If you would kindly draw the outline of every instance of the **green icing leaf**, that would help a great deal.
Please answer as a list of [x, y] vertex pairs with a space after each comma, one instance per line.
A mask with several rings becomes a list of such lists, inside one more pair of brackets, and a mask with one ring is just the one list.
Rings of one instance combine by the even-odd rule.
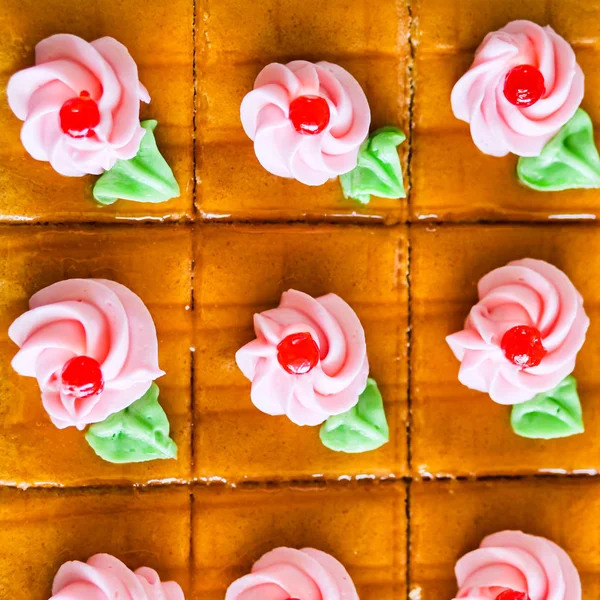
[[569, 436], [585, 432], [582, 417], [582, 411], [574, 377], [568, 376], [555, 388], [546, 392], [538, 394], [530, 401], [512, 406], [511, 424], [515, 433], [524, 437], [538, 439], [551, 439]]
[[383, 198], [397, 199], [406, 197], [403, 182], [403, 178], [397, 148], [406, 138], [405, 134], [398, 128], [391, 126], [387, 126], [376, 131], [362, 144], [359, 150], [357, 165], [351, 172], [339, 176], [345, 197], [354, 199], [364, 204], [369, 203], [371, 195]]
[[323, 444], [331, 450], [349, 453], [357, 453], [370, 451], [378, 448], [389, 441], [389, 430], [384, 410], [382, 398], [376, 383], [373, 379], [369, 378], [366, 389], [360, 396], [357, 405], [345, 413], [330, 417], [322, 426], [320, 432], [320, 438]]
[[177, 457], [177, 447], [175, 443], [169, 436], [169, 423], [166, 415], [158, 401], [159, 389], [157, 385], [153, 383], [149, 390], [139, 399], [123, 410], [108, 417], [105, 421], [92, 425], [86, 435], [86, 439], [97, 455], [109, 462], [116, 463], [125, 463], [142, 462], [157, 459], [168, 459]]
[[159, 151], [156, 142], [153, 132], [157, 124], [156, 120], [148, 120], [140, 123], [146, 132], [141, 142], [139, 151], [135, 157], [129, 160], [118, 160], [112, 168], [101, 175], [94, 186], [93, 195], [98, 202], [108, 205], [113, 203], [120, 199], [140, 202], [159, 203], [179, 196], [180, 191], [171, 169]]
[[594, 137], [592, 121], [587, 113], [580, 108], [575, 114], [562, 128], [557, 135], [548, 142], [538, 157], [521, 157], [518, 162], [517, 170], [518, 178], [524, 185], [539, 191], [558, 191], [577, 188], [600, 188], [600, 158], [594, 142]]

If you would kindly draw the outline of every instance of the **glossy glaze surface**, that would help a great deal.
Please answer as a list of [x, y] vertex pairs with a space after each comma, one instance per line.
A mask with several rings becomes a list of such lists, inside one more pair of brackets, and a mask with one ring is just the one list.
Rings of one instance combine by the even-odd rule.
[[252, 565], [262, 554], [278, 546], [314, 547], [333, 555], [345, 566], [355, 584], [360, 600], [397, 600], [406, 596], [406, 531], [405, 486], [340, 484], [316, 487], [242, 490], [217, 490], [213, 487], [194, 490], [192, 542], [194, 578], [193, 597], [205, 600], [222, 600], [228, 586], [237, 578], [249, 572]]
[[449, 2], [445, 0], [416, 0], [412, 6], [413, 17], [412, 39], [415, 51], [412, 158], [411, 167], [412, 179], [411, 220], [461, 221], [492, 220], [547, 220], [551, 218], [569, 218], [590, 219], [600, 217], [600, 192], [596, 190], [577, 190], [548, 193], [537, 192], [520, 185], [515, 174], [517, 156], [494, 158], [479, 151], [473, 142], [467, 125], [453, 116], [450, 104], [450, 94], [454, 85], [470, 66], [476, 49], [487, 33], [499, 29], [514, 19], [529, 19], [541, 25], [549, 24], [573, 46], [585, 77], [585, 93], [582, 105], [597, 125], [600, 119], [598, 83], [600, 79], [597, 57], [600, 39], [594, 26], [600, 18], [600, 6], [585, 0], [493, 0], [483, 3], [478, 0], [470, 0]]
[[[222, 478], [232, 482], [243, 480], [289, 480], [322, 477], [333, 479], [346, 475], [400, 476], [407, 473], [406, 421], [407, 415], [407, 347], [408, 303], [406, 269], [407, 253], [407, 232], [405, 228], [380, 228], [324, 226], [312, 227], [298, 225], [285, 227], [253, 226], [224, 226], [204, 227], [196, 235], [195, 284], [195, 419], [199, 426], [195, 436], [195, 475], [201, 479]], [[252, 314], [277, 306], [282, 292], [292, 287], [316, 297], [328, 292], [338, 293], [355, 310], [365, 330], [371, 374], [380, 387], [390, 428], [390, 443], [373, 452], [354, 455], [332, 452], [319, 443], [318, 427], [298, 427], [284, 417], [273, 417], [260, 412], [250, 401], [250, 384], [235, 365], [235, 352], [253, 337]]]
[[[44, 3], [44, 10], [40, 10], [36, 0], [12, 1], [3, 2], [2, 13], [5, 33], [0, 43], [0, 119], [3, 124], [0, 134], [2, 157], [0, 161], [0, 186], [3, 191], [0, 201], [0, 220], [36, 222], [103, 222], [149, 220], [176, 220], [191, 218], [193, 207], [193, 53], [192, 34], [193, 4], [185, 0], [177, 0], [167, 3], [157, 0], [135, 0], [127, 3], [127, 11], [119, 0], [84, 2], [50, 0]], [[173, 170], [181, 189], [181, 197], [162, 204], [144, 204], [120, 201], [111, 206], [101, 206], [92, 198], [92, 187], [97, 177], [69, 178], [58, 175], [48, 164], [36, 161], [25, 152], [19, 137], [22, 123], [11, 112], [5, 99], [6, 84], [12, 72], [34, 65], [34, 46], [44, 38], [55, 33], [72, 33], [90, 41], [105, 36], [113, 36], [125, 45], [138, 65], [140, 79], [150, 92], [151, 104], [142, 104], [141, 119], [152, 118], [159, 122], [155, 133], [158, 146]]]
[[190, 555], [190, 494], [186, 488], [157, 489], [145, 491], [112, 488], [77, 490], [21, 490], [1, 488], [0, 496], [0, 595], [15, 600], [36, 600], [49, 598], [53, 579], [61, 564], [68, 560], [86, 561], [93, 553], [104, 552], [117, 556], [131, 569], [148, 566], [157, 570], [163, 578], [177, 580], [187, 594], [190, 589], [189, 559]]
[[[344, 200], [339, 182], [333, 181], [315, 188], [271, 175], [261, 167], [255, 156], [252, 142], [244, 135], [239, 116], [239, 107], [244, 95], [252, 89], [254, 80], [262, 68], [270, 62], [286, 62], [293, 59], [325, 60], [338, 64], [348, 70], [363, 87], [371, 108], [374, 128], [392, 124], [408, 131], [408, 40], [409, 18], [407, 4], [390, 0], [379, 2], [374, 12], [368, 3], [333, 0], [325, 4], [316, 0], [305, 2], [268, 0], [252, 7], [252, 12], [244, 0], [205, 0], [200, 3], [202, 18], [198, 19], [197, 52], [199, 79], [197, 102], [198, 151], [197, 174], [201, 184], [197, 197], [197, 204], [202, 216], [235, 220], [336, 220], [355, 221], [369, 219], [397, 222], [405, 219], [406, 200], [373, 200], [366, 207], [352, 200]], [[408, 144], [400, 148], [403, 166], [408, 156]]]
[[[118, 227], [70, 228], [7, 226], [0, 228], [0, 332], [0, 482], [16, 485], [52, 484], [57, 485], [81, 485], [115, 483], [139, 483], [168, 478], [189, 479], [191, 466], [191, 383], [191, 231], [177, 226], [122, 228]], [[18, 348], [7, 337], [9, 323], [27, 309], [30, 295], [62, 278], [91, 277], [112, 279], [134, 290], [147, 305], [157, 329], [160, 365], [167, 374], [156, 381], [161, 389], [160, 401], [170, 420], [172, 435], [179, 447], [179, 461], [158, 461], [134, 465], [113, 465], [99, 459], [85, 441], [83, 433], [71, 428], [60, 430], [53, 425], [43, 408], [37, 383], [33, 378], [20, 377], [9, 365]]]
[[477, 548], [484, 536], [503, 530], [520, 530], [552, 540], [569, 554], [581, 576], [584, 599], [597, 597], [600, 592], [600, 564], [597, 557], [598, 534], [593, 525], [600, 516], [600, 484], [594, 479], [570, 479], [551, 478], [508, 481], [504, 480], [481, 482], [424, 482], [411, 485], [411, 536], [410, 597], [426, 600], [452, 599], [457, 590], [454, 568], [457, 560], [466, 553]]
[[[600, 458], [600, 418], [597, 410], [600, 312], [600, 281], [599, 274], [600, 239], [595, 227], [586, 225], [480, 226], [446, 226], [413, 228], [411, 237], [412, 359], [412, 455], [414, 473], [425, 475], [487, 475], [574, 471], [595, 472]], [[582, 295], [591, 323], [585, 344], [578, 356], [575, 370], [586, 430], [584, 434], [553, 441], [530, 440], [516, 436], [510, 427], [510, 408], [494, 403], [486, 394], [467, 389], [458, 382], [459, 364], [444, 340], [445, 336], [461, 329], [471, 306], [477, 302], [477, 281], [488, 272], [513, 260], [526, 257], [539, 258], [554, 264], [565, 272]]]

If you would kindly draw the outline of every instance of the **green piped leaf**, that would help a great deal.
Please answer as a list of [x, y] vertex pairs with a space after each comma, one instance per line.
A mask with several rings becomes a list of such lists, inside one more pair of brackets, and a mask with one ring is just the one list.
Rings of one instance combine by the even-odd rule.
[[550, 439], [566, 437], [584, 432], [581, 407], [575, 378], [569, 375], [554, 389], [537, 395], [530, 401], [512, 406], [511, 424], [516, 434], [526, 438], [543, 439]]
[[100, 176], [93, 189], [93, 195], [98, 202], [107, 205], [112, 204], [119, 199], [141, 202], [160, 203], [179, 196], [180, 191], [171, 169], [158, 149], [153, 132], [158, 122], [154, 120], [148, 120], [140, 123], [146, 132], [141, 142], [139, 151], [135, 157], [129, 160], [118, 160], [112, 168]]
[[335, 451], [350, 453], [360, 453], [375, 450], [389, 441], [389, 430], [384, 410], [382, 397], [375, 381], [369, 378], [366, 389], [360, 396], [357, 405], [345, 413], [330, 417], [322, 426], [320, 432], [320, 438], [323, 444], [328, 448]]
[[86, 439], [98, 456], [111, 463], [126, 463], [143, 462], [158, 459], [169, 459], [177, 457], [177, 447], [175, 443], [169, 436], [169, 424], [166, 414], [158, 402], [159, 388], [154, 382], [146, 394], [125, 409], [108, 417], [105, 421], [92, 425], [86, 435]]
[[525, 185], [538, 191], [559, 191], [578, 188], [600, 188], [600, 158], [594, 142], [594, 135], [592, 122], [588, 114], [583, 109], [578, 109], [575, 114], [562, 128], [557, 135], [548, 142], [538, 157], [521, 157], [518, 162], [517, 171], [519, 180]]
[[371, 196], [392, 199], [406, 198], [403, 182], [402, 171], [398, 154], [397, 148], [406, 138], [405, 134], [398, 128], [391, 126], [387, 126], [376, 131], [362, 144], [359, 150], [357, 166], [350, 172], [340, 176], [341, 183], [345, 197], [354, 199], [364, 204], [369, 203]]

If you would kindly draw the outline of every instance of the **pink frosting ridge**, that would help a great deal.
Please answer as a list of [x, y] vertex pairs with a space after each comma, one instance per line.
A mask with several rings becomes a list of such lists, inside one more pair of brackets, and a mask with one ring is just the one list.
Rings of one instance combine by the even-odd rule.
[[108, 554], [96, 554], [85, 563], [78, 561], [71, 561], [62, 565], [57, 573], [53, 583], [51, 600], [184, 600], [184, 595], [180, 586], [174, 582], [162, 582], [155, 570], [145, 567], [139, 568], [134, 572], [118, 559]]
[[582, 600], [582, 589], [578, 572], [568, 554], [554, 543], [544, 538], [530, 535], [517, 531], [505, 531], [488, 536], [482, 541], [480, 548], [467, 554], [459, 560], [456, 566], [456, 573], [459, 589], [456, 599], [483, 600], [495, 600], [499, 594], [507, 590], [527, 593], [531, 600]]
[[[549, 26], [542, 27], [530, 21], [520, 20], [510, 23], [500, 30], [488, 34], [476, 52], [474, 61], [470, 69], [455, 85], [451, 97], [452, 109], [457, 118], [469, 123], [474, 143], [483, 153], [495, 156], [502, 156], [512, 153], [522, 156], [538, 156], [545, 145], [574, 114], [582, 100], [584, 92], [584, 76], [571, 46]], [[528, 107], [521, 107], [511, 104], [504, 95], [504, 84], [507, 73], [517, 65], [531, 65], [537, 67], [544, 77], [545, 93], [539, 101]]]
[[[472, 308], [462, 331], [449, 335], [446, 339], [457, 359], [461, 361], [459, 380], [467, 387], [488, 393], [493, 400], [501, 404], [516, 404], [529, 400], [539, 393], [552, 389], [574, 370], [577, 353], [584, 343], [589, 320], [584, 310], [582, 297], [565, 274], [557, 268], [544, 261], [532, 259], [522, 259], [508, 264], [489, 273], [480, 280], [478, 286], [479, 302]], [[541, 332], [543, 345], [547, 352], [539, 365], [528, 368], [517, 366], [506, 358], [501, 348], [501, 342], [505, 331], [521, 325], [537, 328]]]
[[[318, 425], [332, 415], [344, 413], [355, 405], [366, 386], [369, 369], [364, 331], [358, 317], [350, 306], [336, 294], [329, 294], [315, 299], [300, 291], [290, 290], [282, 295], [279, 307], [254, 316], [254, 326], [257, 338], [244, 346], [236, 353], [236, 361], [243, 374], [252, 381], [251, 400], [262, 411], [270, 415], [287, 415], [290, 420], [299, 425]], [[288, 373], [279, 363], [277, 346], [287, 336], [296, 333], [309, 333], [319, 348], [320, 360], [311, 372], [299, 375]]]
[[[74, 35], [58, 34], [41, 41], [36, 47], [35, 58], [36, 66], [20, 71], [11, 77], [7, 90], [9, 105], [16, 116], [24, 122], [21, 132], [21, 140], [28, 153], [37, 160], [49, 162], [58, 173], [68, 176], [81, 176], [85, 174], [99, 174], [111, 168], [118, 159], [130, 159], [136, 155], [145, 132], [139, 121], [140, 100], [148, 103], [150, 99], [147, 89], [139, 82], [137, 66], [126, 47], [113, 38], [104, 37], [90, 43]], [[61, 130], [59, 110], [69, 100], [77, 97], [86, 90], [99, 107], [100, 121], [91, 137], [74, 138]]]
[[[29, 301], [30, 310], [15, 320], [9, 329], [9, 337], [20, 347], [11, 364], [20, 375], [36, 377], [42, 392], [43, 404], [53, 423], [60, 428], [72, 426], [82, 429], [88, 424], [102, 421], [112, 414], [125, 408], [141, 397], [150, 387], [153, 380], [165, 373], [158, 368], [158, 345], [155, 327], [151, 315], [140, 298], [124, 286], [113, 281], [98, 279], [71, 279], [56, 283], [34, 294]], [[77, 356], [87, 356], [99, 362], [105, 384], [103, 392], [86, 398], [78, 398], [61, 387], [61, 372], [66, 362]]]
[[266, 554], [254, 564], [251, 573], [235, 581], [227, 591], [225, 600], [286, 600], [293, 598], [304, 600], [358, 600], [356, 589], [348, 573], [341, 563], [331, 556], [321, 551], [310, 548], [300, 550], [282, 547]]
[[[241, 105], [241, 121], [246, 134], [253, 140], [256, 156], [263, 167], [274, 175], [296, 179], [302, 183], [314, 186], [323, 184], [328, 180], [350, 171], [356, 166], [359, 148], [368, 136], [371, 116], [368, 101], [360, 85], [353, 76], [340, 66], [326, 62], [312, 63], [297, 59], [285, 65], [277, 63], [270, 64], [261, 71], [256, 79], [253, 90], [246, 95]], [[330, 112], [330, 122], [321, 133], [314, 135], [303, 135], [296, 131], [289, 117], [290, 102], [301, 96], [319, 96], [327, 101]]]

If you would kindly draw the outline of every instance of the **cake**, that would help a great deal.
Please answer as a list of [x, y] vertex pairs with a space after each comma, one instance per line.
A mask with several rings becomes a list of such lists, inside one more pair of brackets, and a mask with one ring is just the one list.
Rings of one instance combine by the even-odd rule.
[[[254, 5], [236, 0], [107, 0], [103, 2], [4, 0], [0, 11], [5, 33], [0, 42], [0, 76], [3, 155], [0, 161], [0, 511], [0, 597], [28, 600], [78, 593], [85, 580], [126, 582], [152, 600], [188, 598], [242, 600], [262, 593], [284, 600], [437, 600], [470, 597], [505, 600], [580, 600], [600, 596], [598, 552], [600, 413], [596, 407], [600, 349], [599, 242], [594, 220], [598, 215], [598, 190], [583, 188], [543, 192], [518, 182], [518, 155], [490, 156], [475, 145], [470, 125], [453, 112], [452, 91], [470, 69], [483, 42], [515, 21], [560, 36], [583, 74], [585, 90], [572, 115], [546, 143], [562, 147], [574, 129], [589, 146], [600, 114], [596, 97], [599, 9], [587, 1], [384, 0], [380, 2], [269, 0]], [[111, 180], [95, 198], [94, 187], [103, 173], [60, 173], [20, 136], [33, 102], [9, 103], [9, 80], [36, 65], [36, 46], [56, 35], [77, 36], [77, 45], [100, 52], [107, 37], [124, 47], [138, 73], [126, 93], [135, 96], [135, 155], [117, 155], [117, 161], [142, 160], [131, 169], [139, 175], [151, 150], [161, 195], [132, 199]], [[532, 435], [531, 412], [515, 412], [494, 400], [515, 400], [460, 374], [466, 355], [445, 339], [474, 328], [467, 317], [490, 298], [486, 278], [516, 261], [530, 269], [542, 263], [569, 279], [569, 297], [581, 298], [580, 333], [560, 371], [518, 399], [524, 408], [542, 392], [557, 410], [575, 411], [566, 435]], [[89, 284], [128, 290], [144, 307], [143, 331], [157, 331], [141, 353], [153, 368], [135, 379], [136, 390], [104, 369], [104, 351], [72, 344], [64, 333], [45, 337], [56, 363], [51, 382], [15, 354], [37, 350], [37, 309], [54, 304], [56, 290], [76, 287], [78, 301]], [[290, 146], [278, 147], [277, 161], [257, 143], [258, 126], [290, 125], [306, 139], [325, 133], [340, 104], [331, 77], [350, 86], [361, 130], [318, 177], [291, 159]], [[507, 572], [504, 561], [491, 562], [504, 579], [491, 581], [476, 568], [492, 549], [507, 548], [536, 567]], [[102, 378], [70, 380], [66, 360], [88, 356], [96, 361]], [[130, 417], [152, 442], [164, 441], [163, 455], [127, 445]], [[553, 350], [544, 327], [533, 320], [512, 325], [539, 328], [539, 364]], [[292, 76], [318, 81], [293, 108]], [[96, 88], [72, 91], [85, 112], [101, 100]], [[120, 400], [97, 414], [105, 388], [117, 379]], [[326, 362], [330, 347], [352, 367], [343, 377]], [[548, 555], [562, 566], [567, 587], [543, 569]], [[313, 137], [318, 152], [307, 159], [328, 161], [331, 141]], [[93, 118], [62, 130], [80, 136], [100, 126]], [[257, 107], [255, 101], [278, 76], [276, 95]], [[491, 341], [495, 359], [506, 359], [500, 338]], [[270, 374], [271, 396], [260, 392], [263, 372]], [[270, 106], [286, 90], [278, 114]]]

